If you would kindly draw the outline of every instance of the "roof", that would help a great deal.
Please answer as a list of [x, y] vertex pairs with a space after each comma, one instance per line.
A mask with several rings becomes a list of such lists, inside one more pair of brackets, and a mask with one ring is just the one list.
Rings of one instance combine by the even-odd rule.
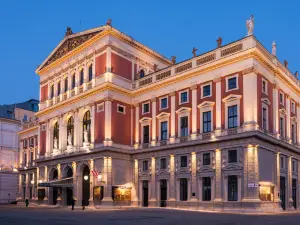
[[39, 74], [45, 69], [49, 66], [55, 62], [57, 62], [67, 56], [71, 53], [76, 50], [81, 50], [82, 46], [86, 43], [92, 43], [105, 35], [110, 34], [117, 36], [118, 38], [122, 38], [127, 41], [127, 43], [131, 42], [140, 49], [146, 49], [146, 51], [156, 57], [161, 59], [165, 63], [170, 65], [172, 64], [171, 60], [136, 41], [131, 37], [127, 35], [108, 25], [104, 25], [106, 26], [101, 26], [96, 28], [73, 34], [72, 30], [68, 27], [64, 38], [50, 54], [36, 70], [36, 73]]
[[38, 111], [38, 107], [39, 101], [34, 99], [30, 99], [30, 100], [24, 102], [7, 105], [0, 105], [0, 118], [13, 119], [15, 119], [15, 109], [17, 108], [26, 110], [36, 112]]

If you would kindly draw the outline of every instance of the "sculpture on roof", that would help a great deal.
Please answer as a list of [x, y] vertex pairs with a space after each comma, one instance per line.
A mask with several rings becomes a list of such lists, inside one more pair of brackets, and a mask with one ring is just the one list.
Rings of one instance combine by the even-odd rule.
[[194, 47], [192, 51], [193, 57], [196, 57], [196, 53], [198, 49]]
[[287, 69], [288, 65], [288, 61], [286, 60], [284, 60], [284, 65]]
[[111, 26], [112, 26], [112, 19], [109, 18], [106, 23], [106, 25]]
[[222, 37], [220, 37], [216, 40], [217, 44], [217, 46], [219, 49], [222, 45]]
[[272, 55], [275, 56], [276, 56], [276, 45], [275, 41], [273, 41], [272, 46]]
[[68, 26], [65, 33], [65, 37], [73, 34], [71, 27]]
[[248, 32], [247, 35], [248, 36], [253, 34], [254, 26], [254, 17], [252, 14], [248, 20], [246, 20], [246, 27]]
[[171, 58], [173, 66], [175, 63], [176, 65], [176, 56], [172, 56]]
[[298, 71], [296, 71], [294, 75], [298, 80]]

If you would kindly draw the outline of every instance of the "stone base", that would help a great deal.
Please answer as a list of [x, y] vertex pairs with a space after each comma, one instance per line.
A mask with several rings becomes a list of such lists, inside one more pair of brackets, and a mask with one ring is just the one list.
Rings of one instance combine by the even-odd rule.
[[174, 199], [169, 199], [167, 202], [167, 207], [174, 208], [175, 208], [176, 204], [176, 200]]
[[87, 206], [91, 207], [94, 207], [94, 201], [93, 200], [89, 200], [89, 205]]
[[101, 202], [102, 204], [102, 206], [113, 206], [114, 205], [113, 201], [111, 197], [104, 197]]
[[139, 205], [139, 201], [132, 201], [131, 204], [131, 206], [136, 207], [140, 206]]
[[155, 200], [149, 200], [148, 205], [150, 207], [157, 207], [158, 205], [157, 206], [157, 201]]

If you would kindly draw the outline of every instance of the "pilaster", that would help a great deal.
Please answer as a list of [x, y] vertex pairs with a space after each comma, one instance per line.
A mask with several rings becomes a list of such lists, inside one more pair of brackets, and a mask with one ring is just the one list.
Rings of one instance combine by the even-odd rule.
[[104, 146], [111, 146], [112, 144], [111, 135], [112, 137], [111, 130], [111, 123], [112, 103], [110, 98], [107, 98], [105, 102], [105, 135]]
[[191, 196], [190, 201], [197, 201], [197, 195], [196, 197], [197, 189], [197, 178], [196, 174], [197, 166], [197, 156], [195, 152], [192, 152], [191, 155]]
[[139, 188], [138, 170], [138, 161], [136, 158], [133, 163], [133, 184], [134, 184], [131, 194], [132, 192], [132, 206], [138, 206], [139, 204], [139, 194], [138, 192], [140, 191], [138, 190]]
[[136, 104], [135, 109], [135, 149], [137, 149], [139, 145], [139, 106], [140, 105]]
[[151, 178], [150, 183], [151, 181], [150, 185], [151, 183], [150, 192], [151, 190], [149, 204], [151, 206], [156, 206], [157, 201], [156, 196], [156, 178], [155, 173], [156, 169], [155, 164], [156, 166], [155, 162], [156, 160], [153, 156], [151, 159]]
[[156, 144], [156, 98], [152, 98], [151, 100], [152, 104], [152, 137], [151, 146], [155, 146]]
[[[90, 176], [90, 193], [89, 202], [89, 206], [94, 206], [93, 192], [94, 184], [95, 177], [94, 176]], [[90, 161], [90, 170], [93, 171], [94, 171], [94, 160], [92, 159], [88, 160]]]
[[279, 136], [279, 111], [278, 94], [278, 90], [275, 84], [275, 87], [273, 89], [273, 129], [274, 133], [278, 138]]
[[102, 205], [113, 205], [112, 192], [111, 180], [112, 176], [112, 162], [111, 157], [104, 157], [104, 177], [105, 181], [104, 186], [104, 197], [102, 200]]
[[[221, 151], [220, 149], [216, 149], [215, 152], [215, 196], [214, 201], [222, 201], [222, 191], [221, 187], [222, 173], [222, 166], [221, 155]], [[226, 186], [225, 184], [224, 187]]]
[[197, 85], [193, 85], [191, 88], [192, 92], [192, 125], [191, 123], [192, 127], [192, 130], [191, 139], [194, 140], [197, 138]]
[[176, 99], [175, 92], [173, 92], [170, 94], [171, 98], [171, 119], [170, 123], [171, 127], [170, 134], [170, 144], [175, 143], [176, 137], [175, 124], [176, 122], [176, 112], [175, 114], [176, 108], [175, 110], [176, 106], [175, 101]]
[[216, 135], [217, 136], [221, 134], [222, 127], [221, 120], [221, 97], [222, 99], [221, 92], [221, 78], [216, 78], [218, 79], [214, 79], [214, 81], [216, 85], [216, 133], [215, 131]]
[[287, 129], [286, 133], [286, 137], [289, 142], [291, 139], [291, 121], [290, 110], [291, 112], [290, 107], [290, 99], [289, 95], [286, 99], [286, 113], [287, 111], [286, 116], [286, 129]]
[[170, 163], [169, 167], [170, 171], [170, 179], [168, 189], [169, 187], [169, 193], [168, 205], [169, 207], [173, 207], [175, 206], [176, 196], [176, 188], [175, 171], [175, 158], [173, 154], [171, 155], [170, 156]]
[[90, 148], [94, 148], [95, 138], [95, 133], [94, 135], [95, 131], [95, 105], [94, 103], [91, 107], [91, 141]]

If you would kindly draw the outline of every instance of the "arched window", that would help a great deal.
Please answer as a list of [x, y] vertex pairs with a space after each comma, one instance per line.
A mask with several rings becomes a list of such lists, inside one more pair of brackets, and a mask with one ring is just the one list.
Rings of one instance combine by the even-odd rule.
[[86, 130], [87, 132], [87, 136], [89, 144], [91, 141], [91, 136], [90, 132], [91, 122], [90, 111], [88, 111], [84, 114], [83, 121], [83, 141], [86, 142], [87, 140], [86, 141], [84, 136], [85, 132]]
[[145, 73], [143, 69], [141, 70], [140, 71], [140, 78], [143, 78], [145, 75]]
[[89, 81], [91, 81], [93, 76], [93, 67], [92, 63], [89, 67]]
[[84, 80], [84, 71], [85, 70], [81, 69], [80, 74], [80, 86], [83, 84]]
[[59, 96], [61, 91], [61, 84], [62, 83], [58, 82], [57, 87], [57, 96]]
[[75, 73], [74, 75], [73, 73], [72, 78], [72, 89], [74, 89], [76, 85]]
[[68, 78], [65, 78], [64, 85], [64, 92], [67, 92], [68, 90]]
[[58, 148], [59, 142], [59, 125], [57, 121], [54, 126], [53, 133], [53, 148]]
[[[67, 124], [67, 144], [69, 145], [73, 145], [74, 143], [74, 121], [73, 117], [70, 117]], [[69, 137], [71, 134], [71, 143], [69, 143]]]
[[52, 99], [54, 96], [54, 85], [51, 85], [50, 95], [50, 99]]

